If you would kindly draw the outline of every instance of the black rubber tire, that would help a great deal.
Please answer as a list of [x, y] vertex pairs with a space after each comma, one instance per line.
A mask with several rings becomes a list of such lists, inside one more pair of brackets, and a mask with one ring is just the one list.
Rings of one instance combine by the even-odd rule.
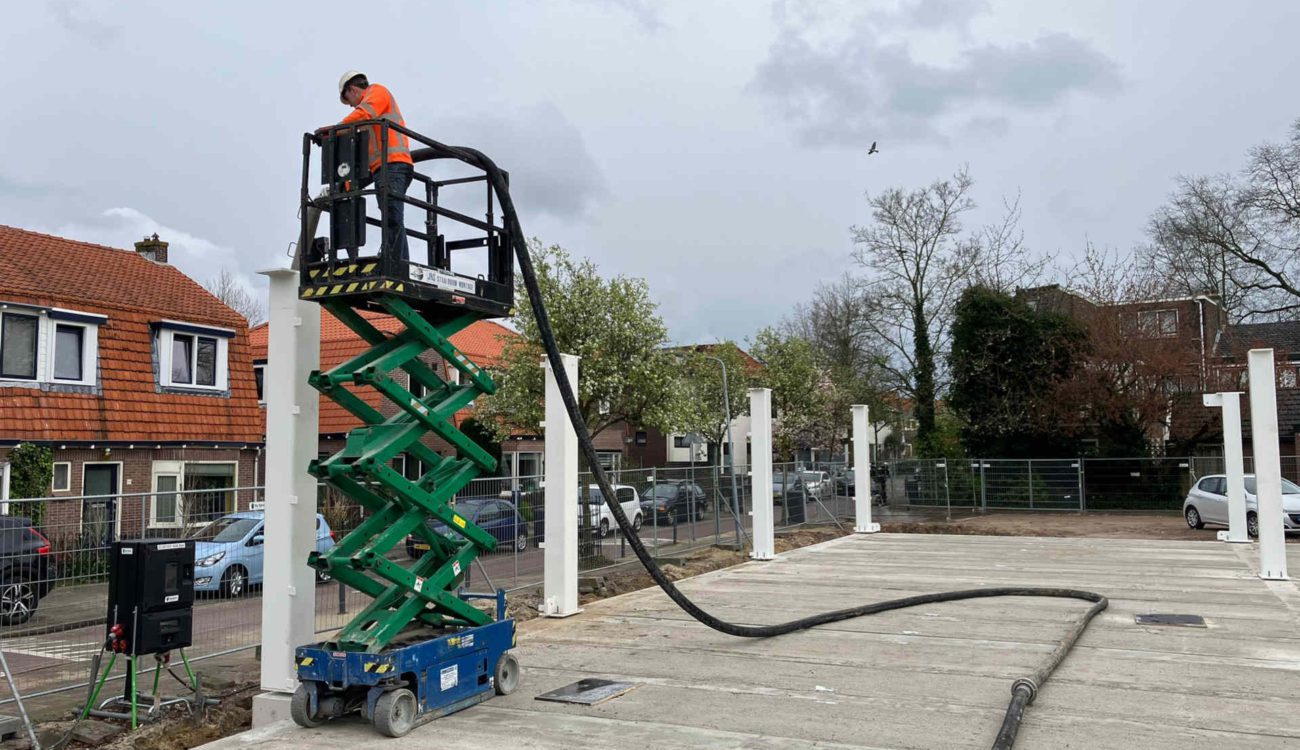
[[376, 702], [375, 714], [372, 718], [373, 725], [380, 733], [393, 738], [402, 737], [411, 731], [417, 718], [418, 706], [415, 696], [409, 689], [401, 688], [384, 693]]
[[1246, 522], [1248, 536], [1252, 538], [1257, 538], [1259, 534], [1259, 524], [1257, 512], [1252, 511], [1247, 513], [1247, 524]]
[[291, 717], [295, 723], [304, 728], [314, 728], [322, 725], [325, 721], [310, 713], [310, 695], [306, 686], [300, 684], [295, 690], [291, 698], [290, 709]]
[[1184, 516], [1186, 522], [1191, 529], [1202, 529], [1204, 526], [1204, 522], [1195, 506], [1188, 506], [1185, 511]]
[[608, 537], [610, 532], [610, 524], [608, 518], [602, 518], [599, 523], [599, 529], [598, 527], [599, 536], [601, 539]]
[[634, 516], [632, 527], [634, 531], [639, 532], [642, 527], [643, 519], [642, 515], [639, 513]]
[[515, 551], [522, 552], [526, 550], [528, 546], [528, 538], [526, 530], [522, 529], [518, 530], [515, 543]]
[[7, 577], [5, 582], [0, 585], [0, 624], [8, 626], [22, 624], [31, 619], [39, 603], [35, 587], [25, 574], [16, 573]]
[[516, 689], [520, 681], [520, 667], [518, 661], [514, 655], [508, 652], [499, 658], [494, 671], [494, 688], [497, 695], [508, 695]]
[[220, 585], [221, 595], [227, 598], [236, 598], [248, 594], [248, 573], [242, 566], [232, 565], [223, 573]]

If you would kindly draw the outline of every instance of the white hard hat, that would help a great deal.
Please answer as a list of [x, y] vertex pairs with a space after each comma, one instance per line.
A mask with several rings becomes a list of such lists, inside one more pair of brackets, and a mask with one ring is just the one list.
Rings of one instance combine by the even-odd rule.
[[343, 74], [339, 81], [338, 87], [340, 100], [346, 102], [343, 98], [344, 91], [349, 81], [356, 77], [360, 76], [365, 77], [363, 72], [355, 70], [350, 70]]

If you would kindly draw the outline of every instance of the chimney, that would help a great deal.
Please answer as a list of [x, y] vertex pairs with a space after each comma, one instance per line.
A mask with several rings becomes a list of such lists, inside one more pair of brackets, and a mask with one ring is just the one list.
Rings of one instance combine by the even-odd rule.
[[135, 243], [135, 248], [138, 253], [145, 258], [151, 261], [162, 264], [166, 264], [168, 259], [167, 251], [169, 246], [167, 242], [161, 241], [156, 233], [151, 236], [147, 236], [142, 240]]

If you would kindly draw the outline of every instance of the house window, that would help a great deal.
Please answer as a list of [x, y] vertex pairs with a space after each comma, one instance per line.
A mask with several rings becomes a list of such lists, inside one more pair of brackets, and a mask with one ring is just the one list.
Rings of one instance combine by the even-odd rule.
[[62, 492], [70, 490], [70, 462], [55, 462], [53, 466], [52, 485], [51, 489], [55, 492]]
[[56, 324], [55, 349], [53, 379], [60, 380], [79, 381], [83, 380], [84, 370], [83, 363], [85, 327], [67, 324]]
[[233, 462], [198, 462], [156, 461], [153, 465], [153, 493], [151, 497], [150, 525], [154, 527], [198, 528], [235, 510], [235, 479], [238, 465]]
[[677, 449], [685, 449], [690, 447], [689, 438], [687, 435], [673, 435], [673, 447]]
[[1141, 311], [1138, 314], [1138, 322], [1140, 330], [1147, 335], [1163, 337], [1171, 337], [1177, 335], [1177, 310], [1173, 309]]
[[39, 320], [37, 316], [9, 313], [3, 313], [0, 317], [0, 377], [12, 379], [35, 380], [37, 368], [37, 349], [39, 337]]
[[175, 324], [178, 328], [169, 327], [168, 322], [164, 322], [159, 334], [160, 376], [161, 385], [200, 390], [226, 390], [228, 380], [228, 342], [233, 333], [224, 329], [204, 329], [184, 324]]
[[255, 381], [257, 396], [259, 404], [265, 404], [264, 380], [266, 364], [258, 364], [254, 366]]

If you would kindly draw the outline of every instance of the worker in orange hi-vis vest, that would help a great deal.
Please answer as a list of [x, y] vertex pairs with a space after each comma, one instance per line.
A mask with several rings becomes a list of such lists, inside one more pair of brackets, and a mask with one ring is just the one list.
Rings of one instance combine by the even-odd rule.
[[[389, 192], [384, 211], [385, 218], [382, 235], [383, 252], [394, 247], [404, 261], [410, 259], [404, 220], [405, 195], [413, 176], [413, 164], [408, 136], [390, 128], [387, 143], [381, 142], [381, 127], [369, 126], [369, 167], [373, 179], [384, 180]], [[390, 91], [382, 85], [369, 83], [365, 74], [358, 71], [348, 71], [339, 79], [339, 94], [341, 102], [354, 108], [339, 124], [368, 120], [387, 120], [405, 128], [405, 123], [395, 99]]]

